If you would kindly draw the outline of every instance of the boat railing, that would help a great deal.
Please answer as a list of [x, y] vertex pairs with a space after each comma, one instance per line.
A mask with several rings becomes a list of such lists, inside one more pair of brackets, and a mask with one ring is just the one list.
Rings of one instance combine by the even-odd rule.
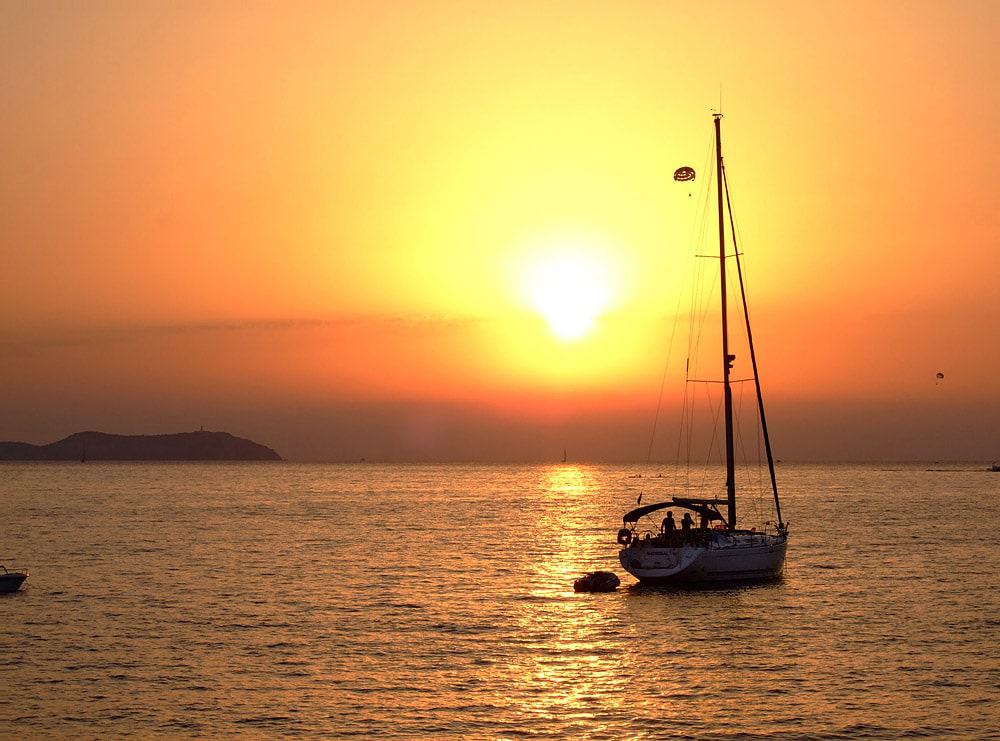
[[680, 547], [688, 545], [705, 545], [711, 540], [708, 530], [694, 529], [687, 531], [680, 529], [675, 531], [657, 532], [646, 530], [638, 534], [637, 541], [650, 542], [663, 547]]
[[[706, 529], [699, 528], [686, 531], [681, 529], [666, 533], [649, 530], [635, 531], [632, 543], [644, 543], [667, 548], [674, 548], [692, 545], [705, 547], [711, 549], [729, 548], [733, 547], [732, 541], [727, 542], [712, 536], [715, 534], [731, 534], [723, 530]], [[746, 545], [757, 545], [766, 544], [768, 540], [778, 537], [780, 533], [770, 532], [765, 528], [759, 531], [755, 529], [749, 530], [740, 530], [730, 535], [739, 537]]]

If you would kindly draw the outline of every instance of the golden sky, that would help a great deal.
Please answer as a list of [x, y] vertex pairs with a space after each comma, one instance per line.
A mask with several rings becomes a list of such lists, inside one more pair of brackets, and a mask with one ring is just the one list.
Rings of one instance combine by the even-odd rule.
[[261, 439], [293, 458], [545, 458], [568, 444], [592, 459], [643, 459], [671, 326], [690, 262], [699, 197], [670, 178], [675, 167], [691, 164], [705, 181], [712, 110], [723, 107], [724, 148], [750, 280], [752, 309], [777, 446], [803, 458], [995, 457], [1000, 431], [997, 37], [1000, 6], [993, 2], [807, 3], [371, 2], [354, 3], [6, 3], [0, 6], [0, 156], [0, 313], [0, 381], [7, 399], [0, 437], [44, 442], [87, 427], [119, 432], [156, 432], [207, 426]]

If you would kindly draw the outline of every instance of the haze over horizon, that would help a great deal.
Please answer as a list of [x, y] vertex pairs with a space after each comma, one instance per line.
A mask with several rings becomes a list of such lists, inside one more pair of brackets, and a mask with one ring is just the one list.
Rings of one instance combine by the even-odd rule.
[[[993, 460], [1000, 458], [1000, 242], [997, 223], [998, 177], [997, 3], [968, 1], [818, 5], [785, 2], [729, 7], [679, 3], [352, 3], [295, 5], [5, 4], [0, 11], [2, 186], [0, 385], [5, 391], [0, 439], [47, 443], [84, 429], [140, 435], [207, 428], [254, 439], [293, 460], [502, 461], [574, 460], [619, 462], [645, 460], [670, 335], [690, 254], [697, 199], [670, 175], [689, 164], [703, 185], [712, 111], [722, 98], [726, 161], [750, 280], [752, 314], [775, 449], [784, 461]], [[672, 461], [680, 401], [678, 388], [667, 388], [653, 459]]]

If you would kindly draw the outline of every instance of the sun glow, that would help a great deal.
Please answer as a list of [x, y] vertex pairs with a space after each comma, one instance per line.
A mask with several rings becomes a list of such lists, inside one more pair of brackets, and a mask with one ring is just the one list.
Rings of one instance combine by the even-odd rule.
[[545, 318], [552, 332], [561, 339], [567, 341], [578, 340], [591, 332], [597, 320], [610, 305], [612, 297], [610, 266], [597, 255], [587, 250], [568, 247], [541, 254], [532, 261], [525, 274], [524, 291], [528, 304]]

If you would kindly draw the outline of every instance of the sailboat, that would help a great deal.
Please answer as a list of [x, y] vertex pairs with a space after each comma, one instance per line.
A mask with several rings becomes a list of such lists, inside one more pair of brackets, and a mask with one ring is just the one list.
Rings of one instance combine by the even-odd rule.
[[[788, 541], [788, 526], [782, 519], [773, 457], [767, 427], [738, 249], [734, 247], [733, 254], [727, 255], [724, 205], [728, 205], [728, 191], [722, 154], [721, 113], [714, 116], [716, 186], [718, 191], [719, 275], [721, 286], [721, 350], [726, 467], [725, 498], [713, 496], [674, 496], [667, 500], [638, 507], [626, 513], [618, 537], [620, 562], [623, 568], [643, 583], [664, 584], [688, 584], [765, 581], [779, 578], [783, 571]], [[760, 530], [738, 527], [732, 384], [731, 372], [736, 356], [730, 353], [728, 317], [726, 264], [728, 258], [735, 258], [760, 424], [777, 519]], [[671, 511], [660, 528], [640, 532], [640, 523], [654, 513], [674, 508], [685, 511], [682, 528], [676, 529]], [[682, 168], [685, 172], [675, 179], [693, 180], [691, 168]], [[691, 512], [699, 516], [699, 525], [695, 525]], [[728, 215], [732, 224], [731, 206]]]

